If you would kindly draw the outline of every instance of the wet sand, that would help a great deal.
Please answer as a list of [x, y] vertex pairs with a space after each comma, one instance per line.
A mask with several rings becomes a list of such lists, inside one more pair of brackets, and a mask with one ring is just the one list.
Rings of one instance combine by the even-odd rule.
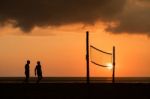
[[150, 83], [118, 83], [114, 84], [110, 83], [93, 83], [88, 85], [85, 83], [38, 83], [40, 84], [32, 83], [0, 83], [0, 99], [42, 99], [150, 99]]

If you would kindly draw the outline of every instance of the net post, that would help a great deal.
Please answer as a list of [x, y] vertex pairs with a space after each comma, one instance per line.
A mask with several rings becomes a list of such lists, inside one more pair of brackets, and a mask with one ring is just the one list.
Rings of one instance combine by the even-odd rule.
[[87, 64], [86, 69], [86, 77], [87, 75], [86, 79], [86, 83], [89, 84], [90, 82], [90, 75], [89, 62], [89, 31], [87, 31], [86, 34], [86, 66]]
[[115, 46], [113, 46], [113, 68], [112, 79], [112, 83], [115, 83], [115, 63], [116, 65], [115, 60]]

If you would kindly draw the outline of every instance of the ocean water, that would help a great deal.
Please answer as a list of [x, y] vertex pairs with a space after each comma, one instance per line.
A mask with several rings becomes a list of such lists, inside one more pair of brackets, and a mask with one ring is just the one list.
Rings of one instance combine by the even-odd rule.
[[[86, 77], [44, 77], [41, 81], [40, 83], [86, 83]], [[150, 83], [150, 77], [116, 77], [115, 79], [115, 83]], [[23, 83], [25, 79], [24, 77], [0, 77], [0, 83]], [[112, 78], [110, 77], [91, 77], [90, 79], [90, 83], [112, 83]], [[29, 83], [36, 83], [37, 78], [33, 77], [31, 77], [29, 81]]]

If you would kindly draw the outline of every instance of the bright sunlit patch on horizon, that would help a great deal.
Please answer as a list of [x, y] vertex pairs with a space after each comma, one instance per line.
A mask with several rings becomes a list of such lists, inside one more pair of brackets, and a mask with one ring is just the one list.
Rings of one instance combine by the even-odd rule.
[[112, 63], [108, 63], [105, 65], [109, 67], [107, 67], [110, 71], [113, 67]]

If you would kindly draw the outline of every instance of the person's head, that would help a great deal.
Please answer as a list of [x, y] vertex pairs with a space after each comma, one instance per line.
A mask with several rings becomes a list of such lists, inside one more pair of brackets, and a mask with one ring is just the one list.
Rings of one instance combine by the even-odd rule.
[[30, 60], [27, 60], [27, 64], [30, 64]]
[[40, 61], [37, 61], [37, 64], [40, 65]]

